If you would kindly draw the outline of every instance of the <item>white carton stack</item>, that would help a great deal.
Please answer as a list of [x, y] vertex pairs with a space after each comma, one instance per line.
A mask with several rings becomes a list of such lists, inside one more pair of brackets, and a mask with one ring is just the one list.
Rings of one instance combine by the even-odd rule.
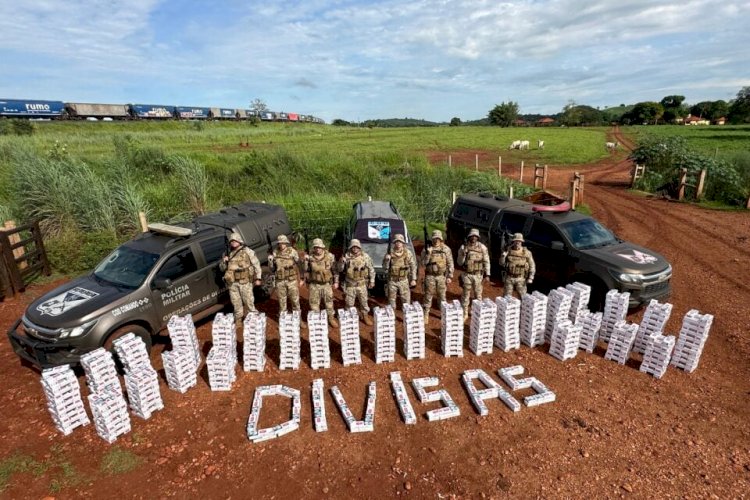
[[267, 319], [265, 313], [257, 312], [249, 312], [245, 318], [243, 324], [243, 370], [246, 372], [253, 371], [262, 372], [265, 367], [266, 360], [265, 356]]
[[407, 425], [416, 424], [417, 420], [403, 381], [399, 372], [391, 372], [390, 377], [391, 383], [400, 412], [402, 418]]
[[588, 310], [588, 305], [590, 300], [591, 290], [590, 286], [579, 282], [575, 282], [567, 285], [565, 288], [574, 294], [573, 296], [568, 318], [573, 324], [577, 324], [579, 320]]
[[470, 349], [475, 355], [488, 354], [492, 353], [497, 316], [497, 307], [490, 298], [486, 298], [480, 301], [476, 299], [472, 301], [472, 313], [470, 325], [470, 338], [469, 345]]
[[47, 400], [47, 406], [56, 428], [65, 435], [69, 435], [76, 427], [88, 425], [90, 421], [85, 409], [81, 398], [79, 382], [69, 364], [43, 370], [41, 379], [41, 383]]
[[544, 334], [546, 323], [547, 305], [548, 297], [535, 290], [532, 294], [526, 294], [522, 297], [520, 331], [521, 340], [526, 346], [533, 347], [544, 344]]
[[649, 340], [649, 344], [646, 349], [639, 369], [640, 371], [651, 375], [658, 379], [662, 378], [668, 368], [673, 349], [675, 345], [675, 336], [669, 336], [657, 335]]
[[546, 324], [545, 327], [545, 342], [550, 342], [555, 326], [558, 323], [567, 320], [569, 315], [574, 294], [570, 291], [563, 287], [559, 287], [551, 290], [548, 296]]
[[[439, 379], [436, 377], [425, 377], [412, 380], [412, 385], [419, 398], [422, 403], [441, 401], [444, 407], [426, 412], [426, 415], [429, 421], [442, 420], [456, 417], [460, 415], [460, 409], [453, 400], [445, 389], [441, 389], [433, 392], [427, 392], [424, 387], [431, 387], [439, 385]], [[461, 317], [463, 317], [463, 312], [461, 309]]]
[[627, 314], [630, 292], [623, 292], [621, 293], [616, 290], [609, 290], [606, 295], [605, 304], [603, 313], [601, 329], [598, 337], [605, 342], [609, 342], [617, 322], [625, 320]]
[[93, 393], [88, 396], [89, 403], [92, 413], [97, 434], [110, 444], [114, 442], [118, 436], [130, 432], [131, 428], [130, 420], [127, 409], [127, 405], [122, 395], [111, 391], [107, 391], [99, 394]]
[[[301, 418], [301, 404], [300, 391], [295, 389], [280, 385], [272, 385], [270, 386], [260, 386], [256, 388], [246, 429], [248, 439], [255, 443], [277, 438], [299, 429]], [[285, 422], [272, 427], [257, 429], [264, 396], [283, 396], [292, 400], [291, 419]]]
[[550, 344], [549, 354], [561, 361], [574, 358], [578, 352], [582, 329], [582, 325], [579, 324], [575, 325], [568, 319], [556, 323], [551, 339]]
[[617, 362], [623, 366], [629, 357], [638, 327], [638, 324], [630, 324], [623, 321], [618, 321], [615, 325], [609, 341], [609, 345], [605, 354], [605, 359]]
[[374, 307], [375, 346], [376, 364], [395, 361], [396, 342], [395, 341], [395, 315], [393, 309], [389, 305], [384, 307]]
[[713, 321], [714, 316], [709, 314], [701, 315], [698, 310], [692, 309], [685, 315], [670, 364], [675, 367], [688, 372], [693, 372], [697, 367]]
[[94, 393], [101, 393], [109, 391], [122, 394], [122, 387], [119, 379], [115, 362], [111, 353], [102, 347], [94, 350], [80, 357], [81, 364], [84, 369], [89, 390]]
[[407, 360], [418, 359], [423, 359], [425, 356], [425, 326], [423, 318], [423, 309], [420, 303], [415, 301], [411, 304], [404, 304], [403, 308], [404, 320], [404, 353]]
[[350, 432], [354, 433], [363, 432], [372, 432], [374, 429], [374, 419], [376, 399], [376, 383], [371, 381], [368, 385], [368, 391], [365, 412], [365, 418], [362, 420], [356, 420], [341, 392], [337, 386], [333, 386], [331, 390], [334, 400], [344, 419]]
[[237, 350], [236, 329], [233, 315], [217, 313], [212, 325], [212, 333], [213, 345], [206, 359], [209, 378], [209, 384], [212, 391], [229, 391], [236, 378]]
[[548, 403], [555, 401], [556, 397], [555, 393], [550, 390], [542, 383], [534, 377], [528, 377], [520, 380], [515, 377], [524, 373], [524, 367], [520, 365], [516, 365], [498, 370], [500, 377], [510, 386], [513, 391], [524, 389], [531, 388], [537, 393], [524, 398], [524, 404], [530, 407]]
[[[114, 341], [114, 348], [125, 369], [125, 382], [130, 408], [136, 415], [144, 419], [150, 418], [153, 412], [165, 408], [161, 397], [157, 372], [153, 369], [143, 340], [130, 333]], [[111, 409], [117, 407], [113, 404], [107, 403], [106, 408]]]
[[652, 339], [663, 334], [666, 324], [670, 317], [673, 305], [669, 303], [661, 303], [653, 299], [649, 302], [642, 320], [639, 325], [634, 344], [633, 350], [640, 354], [644, 354], [649, 344]]
[[578, 318], [577, 325], [580, 325], [582, 329], [580, 339], [579, 348], [584, 350], [589, 353], [592, 353], [597, 343], [602, 321], [602, 312], [586, 312]]
[[464, 333], [463, 310], [458, 300], [454, 300], [453, 302], [441, 302], [441, 344], [443, 353], [445, 357], [455, 356], [459, 357], [463, 357], [463, 339]]
[[324, 383], [322, 379], [314, 379], [312, 385], [312, 394], [311, 394], [313, 409], [313, 415], [314, 427], [316, 432], [324, 432], [328, 430], [327, 425], [327, 421], [325, 409], [324, 387]]
[[511, 296], [500, 296], [495, 299], [497, 315], [494, 336], [494, 346], [506, 352], [520, 347], [520, 338], [521, 300]]
[[340, 332], [342, 355], [342, 362], [345, 367], [356, 364], [361, 364], [361, 348], [359, 328], [359, 319], [356, 308], [352, 308], [346, 309], [339, 309], [338, 312], [340, 327]]
[[299, 369], [301, 357], [300, 318], [300, 311], [295, 311], [291, 312], [285, 311], [280, 314], [279, 325], [280, 347], [280, 357], [279, 370], [290, 369], [295, 370]]
[[201, 361], [201, 357], [200, 346], [192, 316], [190, 314], [183, 316], [173, 315], [170, 319], [167, 326], [173, 350], [187, 350], [193, 357], [195, 366], [194, 371], [197, 371]]
[[183, 394], [190, 388], [197, 385], [197, 374], [194, 365], [194, 357], [186, 350], [174, 350], [162, 352], [162, 359], [167, 381], [169, 388]]
[[309, 312], [307, 321], [311, 356], [311, 366], [313, 369], [330, 368], [331, 362], [329, 336], [327, 313], [325, 310], [316, 312], [312, 311]]
[[[520, 403], [498, 383], [482, 370], [474, 369], [465, 371], [462, 375], [462, 380], [472, 403], [480, 415], [484, 416], [488, 415], [489, 411], [484, 401], [487, 399], [499, 399], [514, 412], [520, 411], [521, 407]], [[473, 383], [474, 379], [478, 379], [488, 388], [481, 390], [477, 390]]]

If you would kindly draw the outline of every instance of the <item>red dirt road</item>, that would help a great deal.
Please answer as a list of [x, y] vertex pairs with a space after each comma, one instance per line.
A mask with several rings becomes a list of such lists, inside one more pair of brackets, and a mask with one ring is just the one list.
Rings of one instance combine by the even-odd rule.
[[[231, 393], [211, 393], [204, 377], [185, 396], [169, 390], [162, 379], [165, 408], [147, 422], [133, 417], [133, 431], [110, 446], [96, 436], [93, 426], [80, 428], [67, 438], [57, 433], [48, 414], [37, 371], [20, 365], [6, 341], [0, 345], [3, 385], [0, 395], [0, 461], [19, 453], [52, 465], [37, 476], [28, 471], [12, 474], [0, 495], [10, 498], [41, 498], [60, 487], [57, 497], [280, 497], [361, 497], [410, 496], [419, 497], [579, 497], [593, 493], [598, 497], [744, 497], [750, 489], [750, 284], [750, 215], [746, 212], [723, 212], [634, 195], [625, 190], [630, 164], [615, 153], [612, 159], [577, 169], [586, 175], [585, 201], [597, 217], [623, 237], [663, 253], [673, 264], [673, 314], [667, 330], [676, 335], [683, 315], [693, 308], [716, 316], [699, 368], [691, 375], [671, 368], [661, 381], [640, 373], [635, 359], [623, 366], [604, 360], [602, 348], [563, 363], [549, 356], [544, 347], [476, 357], [466, 349], [463, 358], [444, 359], [439, 353], [439, 320], [433, 311], [425, 360], [405, 361], [399, 324], [396, 363], [375, 365], [371, 329], [363, 326], [363, 365], [343, 368], [337, 334], [332, 332], [332, 368], [318, 372], [309, 367], [309, 347], [303, 340], [303, 365], [298, 372], [278, 371], [278, 325], [269, 320], [268, 364], [263, 374], [241, 372]], [[513, 413], [498, 401], [488, 401], [489, 417], [476, 414], [460, 382], [461, 371], [476, 367], [490, 372], [519, 363], [558, 394], [554, 403]], [[277, 440], [256, 444], [246, 441], [245, 426], [255, 386], [280, 383], [302, 390], [302, 424], [300, 430]], [[388, 373], [398, 369], [407, 382], [416, 377], [436, 375], [460, 407], [461, 416], [447, 421], [429, 423], [422, 414], [438, 404], [421, 405], [410, 391], [420, 421], [414, 426], [403, 425], [389, 388]], [[329, 395], [326, 400], [329, 432], [317, 434], [311, 424], [310, 382], [318, 377], [341, 388], [356, 416], [363, 410], [367, 381], [378, 381], [375, 432], [349, 434]], [[102, 470], [102, 459], [114, 447], [130, 451], [143, 461], [135, 470], [117, 475]], [[35, 287], [23, 297], [0, 303], [0, 327], [5, 331], [34, 297], [53, 286]], [[287, 409], [268, 400], [260, 425], [285, 420]], [[572, 169], [551, 169], [549, 184], [565, 193]], [[160, 370], [163, 344], [157, 344], [151, 360]], [[210, 324], [202, 323], [198, 336], [210, 344]], [[261, 305], [274, 318], [275, 301]], [[484, 295], [495, 297], [501, 290], [493, 284]], [[454, 298], [461, 292], [454, 283], [449, 292]], [[639, 312], [629, 318], [638, 322]]]

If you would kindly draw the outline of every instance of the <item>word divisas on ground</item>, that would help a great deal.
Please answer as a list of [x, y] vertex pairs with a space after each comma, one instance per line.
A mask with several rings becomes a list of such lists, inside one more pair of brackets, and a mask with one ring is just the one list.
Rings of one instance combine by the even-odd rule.
[[[535, 394], [522, 398], [523, 404], [530, 407], [555, 401], [556, 395], [535, 377], [516, 378], [524, 373], [524, 367], [517, 365], [497, 370], [498, 376], [509, 387], [509, 391], [482, 369], [465, 370], [461, 378], [469, 400], [480, 415], [486, 416], [490, 413], [484, 401], [497, 398], [513, 412], [520, 412], [523, 406], [510, 392], [531, 388]], [[277, 438], [300, 429], [302, 404], [299, 390], [278, 384], [256, 387], [247, 424], [247, 435], [249, 440], [255, 443]], [[425, 387], [439, 387], [439, 377], [422, 377], [410, 381], [419, 402], [424, 403], [441, 402], [441, 407], [425, 412], [424, 417], [430, 422], [453, 418], [460, 415], [460, 409], [444, 387], [427, 393]], [[376, 382], [371, 380], [366, 387], [366, 403], [362, 420], [357, 420], [341, 390], [336, 385], [330, 388], [331, 395], [350, 433], [371, 432], [375, 430]], [[275, 396], [288, 398], [291, 404], [290, 417], [287, 421], [268, 427], [258, 429], [264, 399]], [[417, 424], [417, 416], [409, 394], [399, 372], [391, 372], [390, 377], [392, 394], [405, 425]], [[311, 390], [313, 426], [316, 432], [326, 432], [328, 428], [326, 415], [324, 383], [322, 379], [315, 379], [312, 383]], [[474, 384], [477, 380], [485, 387], [480, 389]]]

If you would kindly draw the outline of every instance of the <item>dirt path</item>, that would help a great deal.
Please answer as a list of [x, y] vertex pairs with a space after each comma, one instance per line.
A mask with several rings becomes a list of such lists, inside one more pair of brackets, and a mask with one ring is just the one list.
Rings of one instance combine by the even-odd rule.
[[[53, 429], [36, 372], [19, 364], [6, 341], [0, 344], [3, 385], [0, 394], [0, 460], [21, 453], [49, 467], [13, 473], [1, 495], [10, 498], [40, 498], [59, 489], [58, 497], [279, 497], [383, 498], [396, 496], [433, 497], [581, 497], [595, 491], [598, 497], [739, 497], [750, 491], [750, 357], [749, 325], [750, 216], [746, 213], [713, 211], [627, 193], [630, 164], [617, 154], [599, 163], [578, 168], [586, 177], [586, 200], [595, 215], [623, 237], [663, 253], [673, 264], [674, 313], [667, 330], [674, 335], [689, 308], [715, 314], [715, 323], [698, 370], [691, 375], [671, 369], [661, 381], [639, 373], [635, 359], [623, 366], [604, 360], [602, 348], [561, 364], [540, 347], [477, 357], [466, 350], [463, 358], [444, 359], [439, 353], [440, 324], [434, 312], [427, 336], [427, 359], [407, 362], [402, 355], [402, 332], [399, 324], [396, 363], [375, 365], [371, 330], [362, 326], [363, 365], [343, 368], [336, 333], [332, 333], [332, 368], [316, 372], [309, 368], [309, 346], [303, 341], [303, 366], [298, 372], [278, 371], [278, 334], [275, 320], [269, 321], [268, 363], [264, 374], [240, 374], [231, 393], [211, 393], [204, 378], [186, 395], [171, 392], [162, 381], [165, 409], [146, 422], [133, 418], [133, 432], [109, 446], [98, 438], [90, 425], [64, 438]], [[459, 381], [462, 370], [478, 367], [490, 372], [519, 363], [557, 393], [557, 402], [512, 413], [498, 401], [488, 401], [489, 417], [478, 417]], [[245, 426], [255, 386], [280, 382], [303, 391], [301, 430], [274, 441], [254, 445], [245, 438]], [[461, 409], [459, 418], [432, 423], [421, 417], [414, 427], [402, 424], [388, 386], [388, 373], [397, 369], [405, 379], [436, 375]], [[318, 435], [311, 426], [310, 382], [317, 377], [342, 389], [356, 415], [362, 410], [366, 383], [374, 379], [379, 386], [374, 433], [348, 434], [331, 398], [326, 400], [329, 431]], [[35, 296], [54, 286], [35, 287], [24, 297], [0, 303], [0, 328], [5, 330]], [[116, 475], [101, 467], [113, 448], [141, 461], [132, 471]], [[564, 193], [572, 170], [551, 168], [550, 185]], [[286, 418], [288, 409], [268, 403], [262, 424]], [[420, 416], [438, 404], [420, 405], [413, 396], [411, 401]], [[160, 370], [163, 344], [158, 344], [151, 361]], [[210, 324], [199, 327], [200, 339], [209, 343]], [[275, 301], [260, 305], [272, 318], [276, 316]], [[633, 146], [616, 130], [612, 135], [625, 147]], [[460, 296], [455, 282], [449, 289], [449, 299]], [[485, 291], [492, 298], [501, 291], [494, 285]]]

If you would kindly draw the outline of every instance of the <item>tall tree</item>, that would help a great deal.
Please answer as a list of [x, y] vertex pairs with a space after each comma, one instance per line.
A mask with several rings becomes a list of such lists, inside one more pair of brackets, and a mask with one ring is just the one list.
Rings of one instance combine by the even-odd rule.
[[519, 113], [519, 107], [518, 103], [511, 101], [507, 103], [504, 102], [499, 105], [497, 105], [489, 112], [488, 117], [490, 124], [505, 127], [511, 126], [517, 118]]
[[685, 97], [680, 95], [670, 95], [663, 98], [660, 103], [664, 110], [662, 116], [663, 120], [668, 123], [674, 123], [677, 118], [681, 118], [685, 115], [686, 111], [683, 104]]
[[728, 118], [731, 123], [739, 124], [740, 123], [750, 123], [750, 86], [746, 86], [739, 91], [736, 98], [730, 103]]
[[726, 101], [722, 100], [712, 101], [709, 111], [710, 119], [715, 120], [722, 117], [726, 118], [729, 112], [729, 105]]
[[459, 126], [461, 125], [461, 121], [460, 118], [456, 117], [453, 117], [450, 122], [450, 126]]
[[250, 103], [250, 109], [251, 109], [259, 113], [268, 111], [268, 107], [264, 101], [262, 99], [256, 98]]
[[642, 124], [647, 124], [651, 123], [656, 124], [662, 116], [664, 112], [663, 106], [659, 103], [651, 101], [637, 103], [627, 114], [623, 115], [623, 123]]

